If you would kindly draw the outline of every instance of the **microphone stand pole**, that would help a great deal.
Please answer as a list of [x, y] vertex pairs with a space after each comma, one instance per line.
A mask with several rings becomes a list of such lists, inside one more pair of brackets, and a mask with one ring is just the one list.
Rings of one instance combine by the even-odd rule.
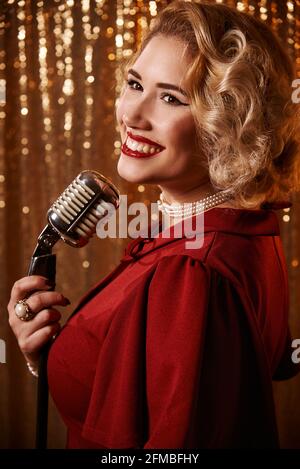
[[[47, 363], [48, 353], [53, 342], [52, 339], [41, 348], [40, 354], [38, 372], [37, 406], [36, 419], [36, 440], [35, 445], [36, 449], [47, 449], [48, 414], [48, 390], [47, 367]], [[48, 278], [53, 285], [52, 291], [55, 289], [56, 265], [56, 255], [51, 253], [53, 245], [61, 238], [50, 225], [47, 225], [39, 237], [37, 246], [32, 256], [28, 272], [28, 275], [40, 275]]]

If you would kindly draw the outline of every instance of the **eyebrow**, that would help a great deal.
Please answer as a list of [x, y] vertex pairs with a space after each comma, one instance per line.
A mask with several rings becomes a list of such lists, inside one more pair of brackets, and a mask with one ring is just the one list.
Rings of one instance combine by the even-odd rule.
[[[167, 89], [174, 90], [179, 92], [186, 97], [187, 97], [187, 93], [181, 88], [173, 84], [164, 83], [158, 82], [160, 83], [156, 83], [156, 85], [158, 88], [162, 88]], [[140, 74], [136, 71], [134, 69], [130, 68], [128, 71], [128, 73], [132, 74], [132, 75], [141, 80], [142, 80], [142, 78]]]

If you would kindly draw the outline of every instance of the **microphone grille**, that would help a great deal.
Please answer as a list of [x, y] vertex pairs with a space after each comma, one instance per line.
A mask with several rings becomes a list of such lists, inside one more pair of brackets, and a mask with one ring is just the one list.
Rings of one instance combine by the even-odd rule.
[[98, 172], [91, 170], [87, 170], [80, 173], [51, 206], [48, 212], [48, 220], [53, 227], [60, 235], [65, 242], [76, 247], [84, 246], [95, 233], [98, 221], [106, 215], [118, 208], [119, 204], [119, 192], [115, 185], [107, 178]]

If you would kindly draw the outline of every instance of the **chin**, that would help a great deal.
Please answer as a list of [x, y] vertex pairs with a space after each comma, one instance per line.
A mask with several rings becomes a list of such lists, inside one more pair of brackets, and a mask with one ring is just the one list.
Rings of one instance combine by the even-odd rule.
[[133, 158], [132, 161], [126, 159], [121, 156], [119, 159], [117, 167], [117, 171], [120, 177], [125, 180], [129, 182], [139, 184], [148, 183], [152, 183], [152, 178], [149, 177], [149, 174], [144, 173], [139, 165], [136, 165], [136, 162]]

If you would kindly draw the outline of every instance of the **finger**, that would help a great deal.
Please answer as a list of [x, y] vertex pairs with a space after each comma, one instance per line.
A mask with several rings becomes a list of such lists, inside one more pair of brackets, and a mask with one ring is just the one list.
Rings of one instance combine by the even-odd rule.
[[60, 322], [55, 322], [44, 327], [38, 330], [31, 335], [26, 337], [21, 337], [18, 343], [21, 350], [23, 354], [35, 354], [51, 339], [53, 335], [60, 331], [61, 327]]
[[[37, 295], [38, 294], [31, 296], [25, 301], [34, 314], [38, 314], [41, 310], [49, 308], [51, 309], [54, 305], [67, 306], [71, 302], [60, 293], [53, 291], [50, 292], [41, 292]], [[8, 308], [9, 314], [9, 323], [13, 330], [15, 334], [19, 331], [24, 329], [24, 321], [20, 321], [20, 319], [16, 316], [15, 312], [14, 305], [10, 305]], [[31, 321], [26, 321], [27, 323]]]
[[27, 322], [27, 326], [26, 331], [24, 329], [24, 333], [27, 336], [31, 335], [40, 329], [46, 326], [46, 325], [54, 323], [59, 321], [62, 317], [61, 313], [57, 310], [53, 308], [49, 309], [45, 309], [39, 312], [33, 319], [33, 320]]
[[47, 278], [42, 276], [32, 275], [34, 276], [30, 276], [24, 277], [16, 281], [13, 286], [11, 291], [11, 295], [9, 305], [13, 304], [14, 305], [18, 300], [23, 299], [27, 296], [29, 292], [36, 290], [42, 290], [51, 288], [51, 284]]
[[37, 314], [33, 320], [28, 321], [24, 323], [15, 325], [15, 330], [17, 327], [18, 333], [17, 335], [19, 344], [26, 342], [29, 337], [36, 332], [46, 326], [58, 322], [61, 318], [61, 314], [58, 310], [54, 309], [44, 309]]
[[30, 296], [26, 301], [31, 310], [36, 314], [40, 312], [41, 310], [51, 308], [56, 305], [57, 306], [66, 306], [70, 304], [70, 302], [65, 296], [58, 292], [54, 291], [48, 292], [41, 292], [38, 294]]

